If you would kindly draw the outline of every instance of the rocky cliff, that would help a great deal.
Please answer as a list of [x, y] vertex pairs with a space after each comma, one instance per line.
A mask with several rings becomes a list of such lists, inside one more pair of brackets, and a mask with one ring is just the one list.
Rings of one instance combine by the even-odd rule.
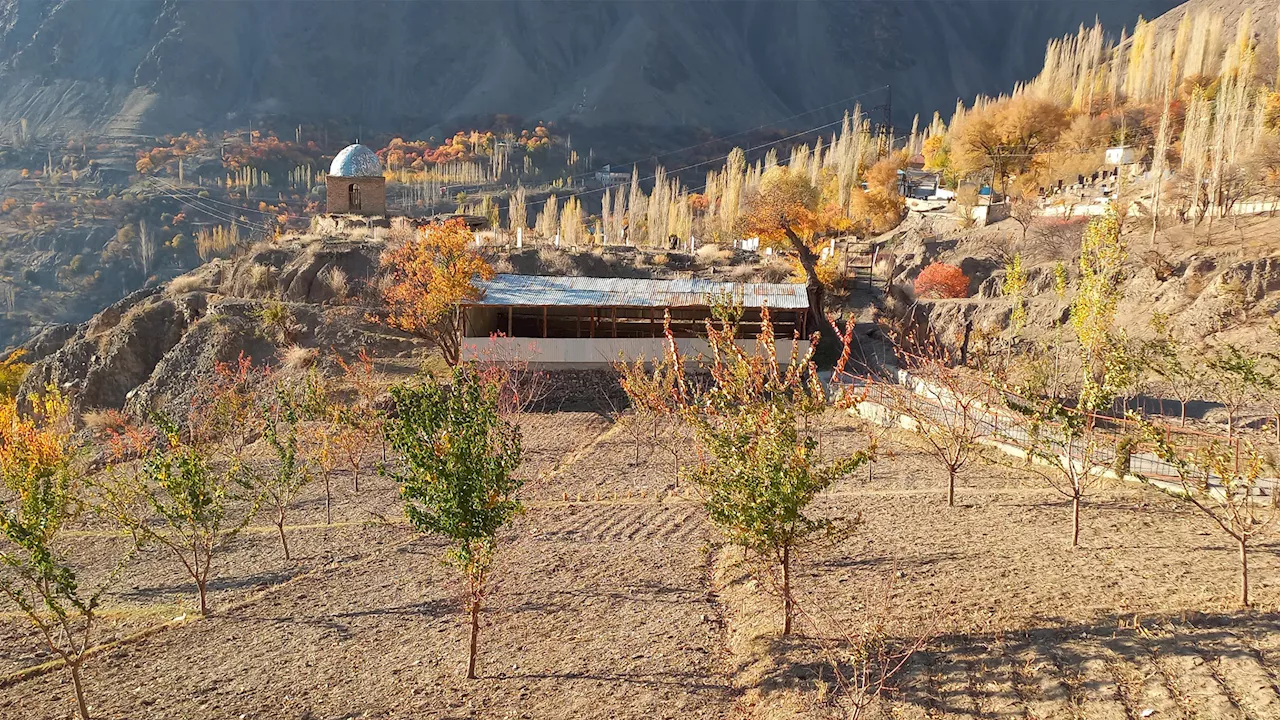
[[[868, 2], [753, 0], [575, 2], [532, 0], [383, 2], [379, 1], [211, 0], [0, 0], [0, 116], [12, 125], [25, 118], [34, 132], [162, 133], [199, 127], [244, 126], [251, 120], [274, 119], [286, 123], [338, 120], [369, 132], [419, 133], [464, 118], [502, 113], [595, 126], [622, 124], [742, 129], [834, 103], [871, 88], [892, 84], [895, 119], [902, 125], [916, 112], [949, 111], [957, 98], [1004, 91], [1039, 70], [1045, 41], [1099, 18], [1111, 29], [1133, 24], [1140, 12], [1152, 17], [1177, 4], [1171, 0], [1080, 0], [1054, 3], [1007, 0], [937, 0]], [[883, 102], [883, 94], [864, 98], [869, 105]]]

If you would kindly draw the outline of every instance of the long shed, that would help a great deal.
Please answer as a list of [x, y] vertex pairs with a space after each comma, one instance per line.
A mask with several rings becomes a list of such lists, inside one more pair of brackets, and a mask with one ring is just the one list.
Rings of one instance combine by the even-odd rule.
[[623, 359], [652, 358], [662, 354], [664, 316], [670, 314], [673, 334], [685, 355], [692, 359], [706, 351], [705, 323], [718, 299], [730, 299], [742, 307], [741, 335], [748, 340], [758, 335], [764, 307], [769, 310], [780, 352], [790, 353], [791, 341], [797, 332], [806, 344], [809, 304], [806, 286], [797, 284], [717, 282], [699, 279], [651, 279], [536, 276], [501, 274], [482, 284], [483, 298], [464, 306], [463, 340], [464, 354], [475, 358], [497, 354], [541, 364], [599, 365]]

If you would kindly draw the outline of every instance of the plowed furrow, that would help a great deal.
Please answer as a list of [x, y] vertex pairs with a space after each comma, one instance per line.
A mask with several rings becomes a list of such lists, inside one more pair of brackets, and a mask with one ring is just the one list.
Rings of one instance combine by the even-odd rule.
[[1142, 717], [1142, 713], [1147, 710], [1156, 711], [1148, 715], [1172, 719], [1186, 717], [1167, 684], [1164, 676], [1145, 646], [1129, 638], [1118, 637], [1107, 640], [1106, 645], [1115, 655], [1115, 673], [1122, 678], [1129, 678], [1127, 683], [1132, 689], [1126, 694], [1131, 716]]
[[988, 651], [990, 654], [974, 664], [973, 686], [971, 691], [976, 700], [981, 717], [1008, 720], [1024, 717], [1026, 713], [1015, 684], [1014, 659], [1005, 648], [994, 648]]
[[1071, 685], [1063, 675], [1061, 670], [1048, 654], [1039, 642], [1033, 642], [1019, 657], [1028, 717], [1044, 720], [1063, 720], [1075, 717], [1073, 690]]
[[1241, 710], [1233, 701], [1198, 652], [1185, 637], [1163, 643], [1161, 662], [1167, 679], [1174, 687], [1187, 707], [1192, 717], [1204, 720], [1244, 720], [1245, 716]]
[[1076, 685], [1081, 716], [1093, 720], [1126, 720], [1126, 714], [1118, 686], [1100, 647], [1086, 640], [1071, 640], [1061, 644], [1054, 652], [1063, 667], [1072, 667], [1076, 674]]

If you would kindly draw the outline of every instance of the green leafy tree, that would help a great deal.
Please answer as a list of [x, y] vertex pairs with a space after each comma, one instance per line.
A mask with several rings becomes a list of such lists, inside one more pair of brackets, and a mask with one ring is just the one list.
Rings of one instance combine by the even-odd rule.
[[131, 533], [138, 547], [153, 545], [166, 549], [178, 560], [196, 585], [201, 615], [208, 615], [207, 588], [215, 557], [232, 537], [246, 526], [253, 514], [252, 508], [236, 520], [228, 505], [241, 497], [249, 487], [239, 463], [231, 463], [220, 469], [214, 467], [207, 453], [181, 439], [177, 426], [167, 418], [159, 417], [156, 422], [166, 446], [151, 451], [138, 472], [117, 475], [102, 488], [102, 504], [99, 509]]
[[1146, 353], [1149, 358], [1152, 371], [1162, 380], [1165, 387], [1179, 404], [1180, 424], [1185, 427], [1187, 403], [1202, 395], [1206, 387], [1206, 369], [1203, 356], [1196, 348], [1174, 337], [1166, 315], [1158, 314], [1153, 316], [1151, 324], [1156, 335], [1154, 339], [1148, 342]]
[[89, 720], [82, 670], [92, 643], [101, 596], [115, 576], [115, 572], [96, 590], [86, 589], [59, 549], [59, 534], [81, 507], [80, 484], [72, 467], [72, 449], [65, 403], [54, 393], [38, 399], [37, 420], [18, 415], [14, 401], [8, 401], [0, 411], [0, 476], [3, 480], [4, 495], [0, 497], [0, 594], [9, 599], [35, 627], [48, 647], [60, 658], [72, 677], [80, 720]]
[[1079, 260], [1080, 283], [1071, 305], [1071, 323], [1079, 344], [1081, 377], [1074, 409], [1055, 398], [1018, 398], [1015, 393], [1006, 398], [1011, 407], [1027, 418], [1024, 430], [1029, 462], [1025, 468], [1042, 477], [1054, 489], [1072, 501], [1072, 548], [1079, 546], [1081, 507], [1087, 495], [1107, 481], [1105, 470], [1108, 462], [1119, 456], [1116, 436], [1099, 428], [1095, 414], [1111, 407], [1116, 396], [1133, 382], [1134, 364], [1127, 355], [1125, 339], [1113, 332], [1115, 311], [1122, 293], [1123, 266], [1127, 255], [1120, 233], [1120, 222], [1114, 210], [1109, 209], [1106, 215], [1094, 219], [1085, 232]]
[[285, 532], [287, 512], [301, 490], [313, 480], [308, 465], [300, 450], [299, 427], [307, 398], [293, 383], [283, 381], [276, 384], [270, 397], [260, 403], [260, 411], [263, 418], [263, 434], [272, 452], [272, 462], [251, 476], [261, 499], [270, 503], [286, 560], [291, 560], [291, 555]]
[[1266, 372], [1259, 357], [1248, 355], [1238, 345], [1228, 344], [1209, 356], [1206, 364], [1212, 377], [1211, 388], [1213, 395], [1223, 406], [1227, 413], [1228, 437], [1235, 437], [1235, 422], [1241, 410], [1249, 403], [1260, 399], [1273, 380]]
[[[707, 331], [714, 361], [710, 368], [712, 385], [701, 393], [690, 389], [678, 374], [676, 392], [682, 415], [705, 452], [700, 463], [685, 474], [700, 489], [708, 516], [730, 542], [782, 574], [778, 588], [783, 601], [783, 635], [791, 634], [794, 611], [792, 569], [795, 550], [809, 541], [835, 533], [839, 529], [834, 521], [805, 514], [815, 497], [871, 459], [871, 450], [827, 462], [819, 454], [817, 439], [809, 432], [810, 422], [828, 407], [828, 399], [811, 358], [815, 341], [806, 356], [794, 351], [787, 365], [778, 360], [770, 314], [764, 309], [754, 354], [744, 350], [737, 341], [740, 307], [721, 303], [713, 308], [720, 327], [708, 320]], [[672, 367], [682, 367], [668, 324], [668, 357]]]
[[471, 630], [465, 677], [475, 679], [480, 610], [486, 594], [486, 583], [497, 547], [496, 536], [523, 509], [516, 495], [523, 481], [513, 475], [520, 461], [521, 445], [519, 427], [500, 416], [498, 388], [484, 382], [467, 368], [456, 368], [450, 384], [399, 385], [391, 390], [396, 411], [386, 420], [385, 431], [390, 444], [402, 456], [403, 470], [387, 472], [399, 484], [408, 518], [419, 532], [442, 535], [453, 544], [445, 559], [463, 572]]

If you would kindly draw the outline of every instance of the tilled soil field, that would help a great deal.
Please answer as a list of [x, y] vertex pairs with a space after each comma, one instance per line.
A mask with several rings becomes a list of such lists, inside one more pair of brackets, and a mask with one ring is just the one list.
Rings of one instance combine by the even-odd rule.
[[[273, 527], [254, 524], [219, 562], [212, 617], [180, 623], [112, 647], [89, 660], [85, 675], [96, 718], [771, 718], [836, 716], [848, 699], [851, 654], [873, 624], [892, 647], [925, 638], [866, 718], [1143, 718], [1280, 718], [1280, 551], [1265, 543], [1252, 556], [1254, 610], [1235, 610], [1235, 552], [1209, 522], [1150, 489], [1120, 486], [1094, 496], [1085, 510], [1081, 549], [1068, 548], [1069, 507], [1017, 469], [977, 464], [962, 478], [958, 507], [945, 507], [943, 473], [903, 435], [880, 439], [881, 459], [840, 484], [819, 502], [818, 512], [858, 525], [831, 543], [806, 549], [797, 562], [798, 635], [781, 640], [779, 600], [722, 546], [691, 489], [677, 482], [674, 456], [629, 429], [583, 413], [534, 416], [525, 421], [527, 512], [503, 538], [480, 638], [480, 681], [462, 679], [467, 626], [455, 571], [441, 564], [442, 544], [414, 534], [397, 512], [394, 488], [371, 471], [357, 495], [345, 480], [334, 480], [335, 526], [324, 526], [323, 490], [313, 485], [289, 522], [294, 561], [284, 561]], [[192, 612], [193, 593], [176, 563], [152, 549], [134, 559], [105, 601], [108, 641]], [[0, 687], [0, 718], [65, 718], [75, 705], [66, 674], [55, 670]], [[10, 673], [48, 660], [17, 616], [0, 617], [0, 673]], [[76, 537], [75, 556], [99, 572], [125, 543], [96, 526]], [[833, 416], [823, 428], [823, 452], [840, 453], [866, 446], [867, 433], [851, 419]]]

